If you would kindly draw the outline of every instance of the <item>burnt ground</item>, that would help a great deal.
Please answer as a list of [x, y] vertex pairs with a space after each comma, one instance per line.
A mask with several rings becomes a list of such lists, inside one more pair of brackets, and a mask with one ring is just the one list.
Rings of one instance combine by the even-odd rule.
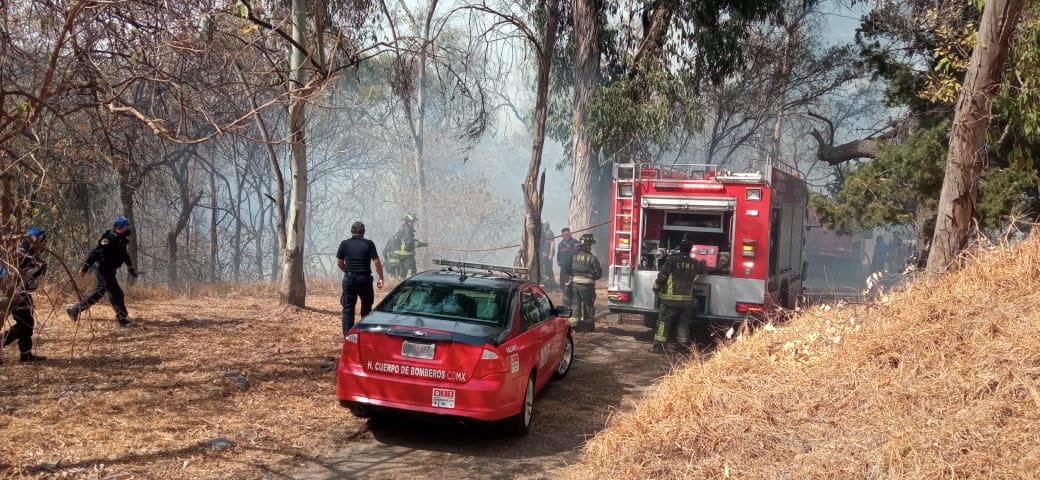
[[575, 334], [575, 362], [566, 378], [548, 384], [536, 399], [532, 430], [526, 437], [512, 437], [493, 425], [461, 425], [420, 418], [371, 419], [353, 432], [343, 432], [348, 439], [336, 454], [312, 458], [295, 460], [289, 468], [278, 468], [271, 476], [315, 480], [350, 478], [392, 479], [407, 478], [552, 478], [554, 471], [577, 460], [584, 442], [603, 428], [612, 412], [631, 408], [636, 399], [670, 369], [677, 356], [649, 354], [648, 349], [651, 333], [646, 327], [629, 320], [619, 324], [617, 315], [608, 315], [600, 319], [596, 332]]

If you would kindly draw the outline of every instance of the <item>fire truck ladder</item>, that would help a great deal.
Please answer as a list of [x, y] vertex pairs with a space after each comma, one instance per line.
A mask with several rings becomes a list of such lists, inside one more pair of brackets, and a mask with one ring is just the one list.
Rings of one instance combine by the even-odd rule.
[[617, 190], [613, 207], [613, 238], [611, 238], [612, 252], [612, 264], [617, 266], [632, 267], [632, 245], [635, 240], [634, 203], [635, 182], [638, 174], [637, 165], [629, 164], [625, 165], [619, 164], [614, 167]]

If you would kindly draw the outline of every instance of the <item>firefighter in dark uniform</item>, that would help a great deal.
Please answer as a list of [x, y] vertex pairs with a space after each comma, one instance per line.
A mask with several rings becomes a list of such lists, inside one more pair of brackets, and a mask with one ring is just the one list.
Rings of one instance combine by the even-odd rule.
[[557, 250], [557, 261], [560, 271], [559, 282], [563, 295], [563, 304], [568, 307], [572, 307], [572, 296], [570, 286], [571, 282], [570, 279], [571, 275], [570, 270], [573, 257], [579, 250], [579, 242], [571, 236], [570, 229], [565, 227], [561, 231], [562, 237]]
[[583, 234], [580, 240], [579, 252], [572, 259], [570, 269], [572, 275], [570, 279], [572, 296], [576, 311], [572, 321], [576, 332], [590, 332], [595, 330], [595, 282], [602, 277], [602, 269], [599, 261], [591, 252], [591, 248], [595, 241], [592, 234]]
[[653, 288], [660, 301], [659, 315], [653, 342], [651, 346], [651, 352], [662, 352], [671, 335], [674, 331], [680, 346], [686, 347], [694, 340], [694, 319], [697, 303], [694, 293], [695, 283], [698, 276], [707, 272], [706, 264], [702, 261], [691, 258], [692, 242], [684, 241], [680, 244], [678, 252], [667, 257], [660, 271]]
[[400, 262], [400, 274], [405, 278], [415, 274], [417, 269], [415, 257], [415, 253], [416, 248], [428, 246], [426, 242], [416, 240], [415, 235], [415, 228], [414, 224], [417, 220], [416, 215], [406, 215], [403, 219], [404, 223], [398, 232], [396, 236], [399, 240], [395, 249], [392, 253]]
[[401, 260], [393, 253], [395, 248], [400, 244], [400, 238], [396, 233], [386, 244], [384, 251], [387, 255], [387, 259], [385, 269], [388, 279], [398, 279], [402, 278], [401, 267]]
[[126, 264], [129, 275], [136, 278], [137, 272], [132, 262], [127, 249], [131, 232], [130, 223], [126, 217], [118, 217], [113, 224], [113, 229], [106, 231], [99, 240], [97, 246], [89, 253], [80, 270], [80, 278], [84, 277], [91, 268], [95, 270], [96, 286], [80, 303], [66, 305], [66, 311], [72, 321], [77, 321], [80, 314], [99, 301], [106, 293], [115, 312], [119, 326], [128, 327], [134, 324], [129, 320], [123, 291], [116, 277], [116, 273], [121, 266]]
[[341, 302], [342, 308], [342, 330], [345, 338], [355, 323], [355, 311], [357, 300], [361, 299], [361, 316], [363, 317], [370, 313], [374, 299], [374, 292], [372, 286], [373, 279], [371, 265], [374, 264], [379, 278], [376, 284], [377, 288], [382, 289], [384, 282], [384, 271], [374, 243], [364, 237], [365, 231], [364, 223], [357, 221], [351, 225], [351, 238], [342, 241], [337, 251], [336, 257], [338, 266], [343, 273]]
[[43, 361], [46, 357], [32, 354], [32, 338], [35, 321], [34, 314], [34, 306], [31, 293], [37, 289], [37, 280], [47, 272], [47, 264], [42, 259], [41, 255], [45, 249], [46, 233], [42, 228], [32, 227], [27, 230], [26, 239], [21, 242], [17, 251], [17, 274], [12, 286], [10, 310], [14, 321], [12, 328], [0, 336], [4, 347], [17, 341], [20, 354], [19, 361], [24, 362]]

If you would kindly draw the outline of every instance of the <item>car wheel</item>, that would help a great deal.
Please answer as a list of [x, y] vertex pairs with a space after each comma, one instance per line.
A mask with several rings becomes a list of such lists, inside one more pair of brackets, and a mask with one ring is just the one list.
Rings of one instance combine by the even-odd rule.
[[552, 378], [559, 379], [564, 378], [569, 371], [573, 361], [574, 351], [574, 345], [572, 336], [568, 333], [565, 344], [563, 353], [559, 364]]
[[529, 432], [533, 414], [533, 410], [535, 383], [535, 377], [533, 373], [529, 376], [523, 396], [521, 411], [516, 415], [508, 419], [507, 424], [507, 429], [509, 433], [519, 436], [525, 435]]

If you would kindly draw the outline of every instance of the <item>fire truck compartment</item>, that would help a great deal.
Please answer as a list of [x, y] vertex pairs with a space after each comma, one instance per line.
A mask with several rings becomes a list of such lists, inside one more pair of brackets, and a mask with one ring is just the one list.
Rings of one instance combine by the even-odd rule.
[[[696, 284], [695, 295], [698, 300], [699, 316], [703, 318], [714, 318], [723, 319], [742, 318], [743, 314], [736, 312], [736, 303], [760, 303], [766, 292], [765, 280], [738, 278], [721, 275], [706, 275]], [[658, 271], [636, 270], [634, 276], [630, 301], [626, 303], [610, 302], [609, 311], [616, 313], [631, 313], [656, 315], [658, 308], [657, 298], [652, 290]]]
[[680, 210], [670, 210], [646, 208], [643, 212], [639, 270], [657, 271], [669, 253], [677, 250], [680, 243], [687, 240], [700, 247], [697, 251], [710, 255], [709, 272], [714, 275], [730, 275], [733, 246], [733, 231], [734, 211], [730, 209], [717, 210], [712, 208], [704, 209], [698, 207], [702, 202], [711, 201], [715, 205], [729, 205], [732, 199], [721, 199], [727, 202], [718, 202], [719, 199], [682, 199], [696, 201], [688, 206], [696, 208]]

